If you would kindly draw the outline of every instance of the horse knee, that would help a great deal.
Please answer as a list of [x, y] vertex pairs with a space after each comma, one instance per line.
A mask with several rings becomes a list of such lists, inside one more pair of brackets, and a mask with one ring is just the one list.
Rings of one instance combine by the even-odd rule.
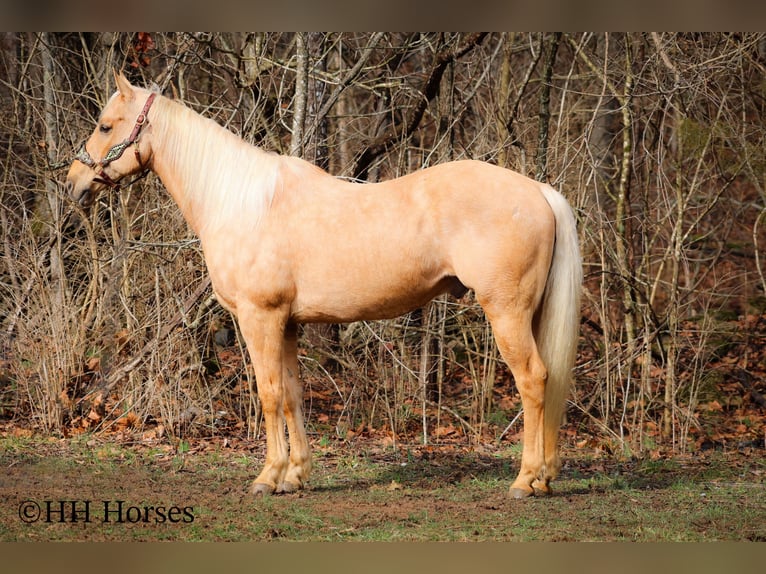
[[277, 390], [268, 388], [265, 385], [258, 388], [257, 393], [261, 408], [264, 414], [283, 414], [283, 396]]

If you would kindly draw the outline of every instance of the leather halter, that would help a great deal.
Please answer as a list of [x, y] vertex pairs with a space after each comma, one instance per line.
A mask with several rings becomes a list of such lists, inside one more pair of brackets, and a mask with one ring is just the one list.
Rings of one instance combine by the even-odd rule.
[[103, 159], [99, 161], [94, 160], [88, 153], [86, 149], [86, 142], [83, 143], [74, 158], [94, 170], [98, 176], [95, 181], [99, 181], [106, 184], [111, 187], [118, 187], [118, 182], [121, 177], [120, 175], [116, 181], [109, 177], [104, 170], [111, 163], [119, 159], [128, 147], [135, 144], [135, 154], [139, 167], [143, 167], [140, 155], [138, 144], [139, 137], [143, 128], [148, 122], [148, 112], [157, 94], [151, 93], [148, 97], [144, 106], [136, 121], [132, 131], [127, 139], [111, 147], [107, 152]]

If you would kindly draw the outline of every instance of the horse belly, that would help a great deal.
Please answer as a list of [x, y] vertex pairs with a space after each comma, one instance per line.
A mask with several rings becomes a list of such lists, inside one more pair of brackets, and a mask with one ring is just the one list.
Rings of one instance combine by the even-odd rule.
[[388, 276], [381, 277], [375, 273], [368, 273], [362, 276], [347, 270], [339, 270], [337, 276], [328, 278], [324, 284], [298, 285], [297, 293], [292, 312], [293, 319], [299, 322], [327, 322], [340, 323], [361, 320], [373, 320], [393, 318], [421, 307], [436, 296], [445, 292], [449, 292], [456, 296], [461, 296], [467, 288], [453, 275], [424, 276], [418, 273], [398, 273]]

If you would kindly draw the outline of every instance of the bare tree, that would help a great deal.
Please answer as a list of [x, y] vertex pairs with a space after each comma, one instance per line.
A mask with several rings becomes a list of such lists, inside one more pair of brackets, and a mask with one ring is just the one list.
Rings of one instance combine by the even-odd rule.
[[[762, 315], [766, 286], [763, 257], [766, 234], [763, 113], [764, 34], [430, 33], [92, 33], [4, 33], [0, 35], [0, 227], [0, 313], [3, 359], [14, 366], [14, 408], [29, 414], [43, 428], [105, 428], [130, 410], [174, 433], [211, 432], [220, 411], [251, 432], [258, 431], [247, 390], [253, 383], [244, 350], [239, 349], [230, 318], [215, 302], [203, 268], [200, 247], [154, 177], [126, 187], [121, 195], [104, 193], [90, 214], [65, 219], [66, 205], [57, 183], [75, 148], [89, 132], [110, 91], [110, 69], [123, 67], [138, 83], [156, 81], [162, 90], [258, 146], [307, 158], [336, 174], [373, 181], [398, 176], [428, 164], [463, 158], [484, 158], [560, 187], [577, 209], [586, 271], [582, 350], [570, 418], [594, 429], [617, 450], [643, 451], [659, 443], [682, 451], [702, 427], [701, 397], [718, 378], [717, 345], [751, 347], [753, 334], [734, 335], [736, 324], [721, 317]], [[339, 434], [367, 423], [417, 433], [430, 442], [438, 429], [453, 425], [477, 439], [513, 437], [516, 417], [511, 384], [479, 308], [469, 294], [459, 300], [442, 299], [423, 310], [393, 321], [352, 324], [319, 336], [308, 331], [302, 341], [307, 379], [338, 404], [331, 418]], [[753, 379], [753, 359], [743, 351], [735, 368]], [[100, 407], [88, 398], [102, 390]]]

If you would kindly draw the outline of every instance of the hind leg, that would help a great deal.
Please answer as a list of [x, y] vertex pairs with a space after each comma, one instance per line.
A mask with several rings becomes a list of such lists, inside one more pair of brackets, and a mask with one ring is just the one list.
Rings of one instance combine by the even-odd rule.
[[511, 370], [517, 387], [520, 393], [524, 412], [523, 446], [521, 468], [518, 475], [511, 486], [509, 494], [514, 498], [524, 498], [534, 494], [536, 490], [548, 492], [547, 482], [538, 480], [545, 468], [544, 411], [545, 384], [547, 371], [538, 353], [532, 331], [531, 320], [532, 314], [529, 310], [493, 312], [492, 308], [485, 307], [499, 350]]
[[544, 448], [545, 462], [542, 474], [534, 481], [532, 486], [536, 494], [540, 494], [547, 495], [551, 493], [550, 482], [556, 478], [561, 467], [558, 438], [560, 425], [548, 425], [544, 430]]

